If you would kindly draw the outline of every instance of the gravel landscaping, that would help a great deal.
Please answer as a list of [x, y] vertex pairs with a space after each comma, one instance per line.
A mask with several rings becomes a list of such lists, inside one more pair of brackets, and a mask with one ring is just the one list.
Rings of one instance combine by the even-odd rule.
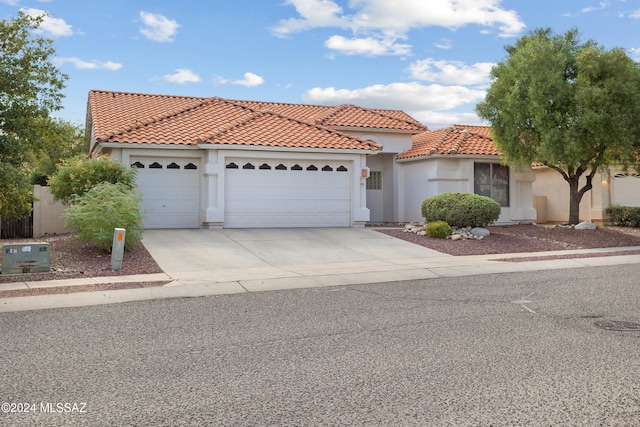
[[[382, 228], [377, 230], [383, 233], [426, 247], [448, 254], [458, 256], [553, 251], [561, 250], [640, 246], [640, 229], [617, 227], [606, 227], [593, 230], [578, 230], [571, 228], [558, 228], [549, 226], [529, 225], [490, 226], [486, 228], [492, 233], [482, 240], [462, 240], [454, 241], [447, 239], [440, 239], [403, 232], [401, 228]], [[573, 258], [579, 257], [572, 254]]]

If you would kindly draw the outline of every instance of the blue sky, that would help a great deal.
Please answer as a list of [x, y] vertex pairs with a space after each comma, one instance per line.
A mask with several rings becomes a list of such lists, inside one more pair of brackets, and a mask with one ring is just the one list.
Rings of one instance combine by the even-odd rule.
[[87, 95], [93, 89], [146, 93], [331, 105], [350, 103], [366, 107], [402, 109], [432, 129], [438, 129], [454, 123], [480, 124], [473, 107], [485, 97], [491, 65], [506, 58], [504, 47], [534, 28], [549, 27], [558, 34], [576, 27], [584, 40], [592, 39], [606, 48], [621, 47], [636, 61], [640, 61], [640, 0], [502, 0], [108, 0], [0, 0], [0, 18], [13, 19], [21, 9], [30, 14], [48, 12], [49, 16], [41, 28], [42, 34], [53, 39], [57, 54], [54, 62], [69, 78], [65, 92], [64, 109], [54, 115], [84, 126]]

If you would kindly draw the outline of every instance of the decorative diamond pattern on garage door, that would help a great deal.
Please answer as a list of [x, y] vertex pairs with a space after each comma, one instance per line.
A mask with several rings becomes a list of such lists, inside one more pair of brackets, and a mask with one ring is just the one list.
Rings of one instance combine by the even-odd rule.
[[147, 214], [144, 222], [145, 228], [198, 228], [200, 224], [199, 217], [199, 163], [198, 159], [150, 158], [131, 157], [131, 167], [137, 168], [136, 184], [143, 197], [141, 208]]
[[346, 162], [270, 160], [258, 159], [227, 159], [225, 177], [225, 228], [311, 227], [347, 227], [351, 225], [351, 208], [350, 163]]

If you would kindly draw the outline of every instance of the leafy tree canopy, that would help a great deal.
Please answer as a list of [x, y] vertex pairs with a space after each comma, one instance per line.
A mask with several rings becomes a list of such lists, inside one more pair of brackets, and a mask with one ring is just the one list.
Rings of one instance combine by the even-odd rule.
[[33, 158], [29, 163], [31, 166], [29, 175], [31, 184], [48, 185], [48, 180], [56, 171], [58, 166], [65, 160], [69, 159], [86, 152], [85, 135], [83, 127], [76, 125], [64, 120], [47, 118], [47, 123], [43, 123], [41, 136], [42, 140], [38, 150], [34, 153]]
[[[575, 28], [562, 35], [554, 35], [550, 29], [536, 29], [518, 40], [515, 45], [506, 47], [508, 58], [491, 69], [492, 83], [483, 102], [476, 106], [477, 114], [490, 123], [493, 139], [508, 164], [529, 164], [539, 162], [559, 172], [570, 186], [570, 224], [579, 222], [579, 204], [583, 195], [592, 188], [592, 178], [599, 169], [614, 165], [629, 166], [637, 163], [640, 129], [640, 67], [619, 48], [606, 50], [592, 41], [582, 42]], [[584, 175], [587, 183], [579, 189], [579, 178]]]
[[25, 178], [24, 163], [38, 148], [42, 142], [43, 126], [47, 125], [50, 112], [60, 110], [63, 90], [67, 76], [63, 74], [49, 61], [55, 53], [52, 41], [36, 34], [35, 31], [43, 21], [43, 17], [31, 17], [19, 11], [18, 17], [12, 20], [0, 20], [0, 168], [4, 171], [0, 175], [0, 216], [7, 220], [18, 219], [29, 214], [33, 197], [26, 196], [30, 190], [28, 182]]

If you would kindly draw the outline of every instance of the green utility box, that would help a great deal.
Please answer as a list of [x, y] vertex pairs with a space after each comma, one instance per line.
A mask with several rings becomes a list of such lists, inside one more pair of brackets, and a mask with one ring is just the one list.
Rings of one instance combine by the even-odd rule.
[[14, 274], [29, 273], [50, 272], [50, 247], [49, 243], [26, 243], [24, 244], [4, 244], [2, 247], [2, 274]]

